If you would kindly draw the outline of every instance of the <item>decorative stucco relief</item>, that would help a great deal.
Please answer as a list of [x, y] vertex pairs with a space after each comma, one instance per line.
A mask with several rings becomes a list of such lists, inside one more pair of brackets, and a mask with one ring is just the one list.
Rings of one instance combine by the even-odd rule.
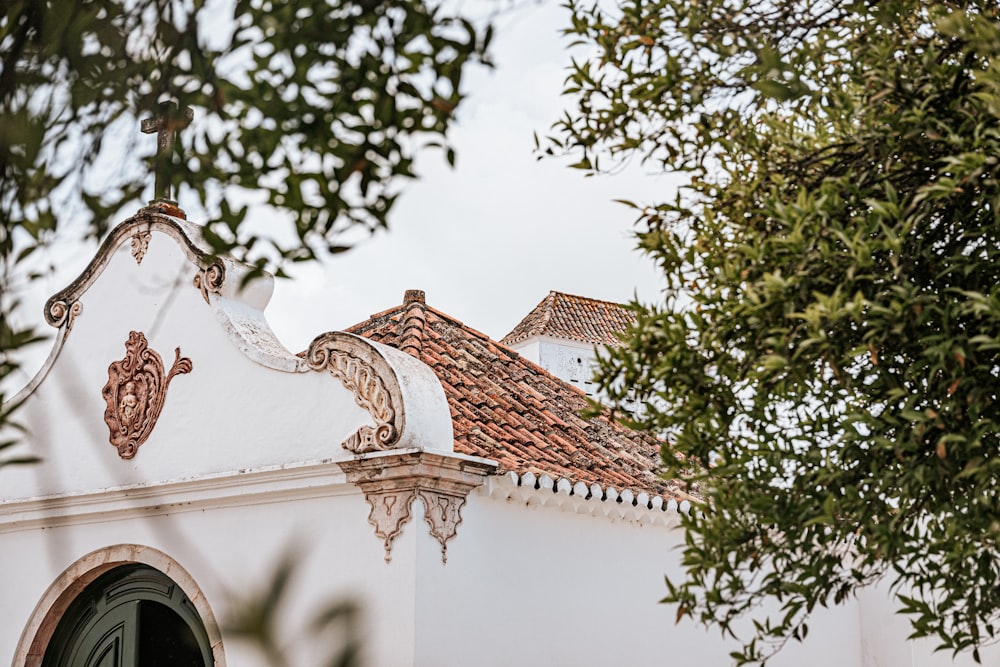
[[384, 541], [385, 559], [388, 564], [391, 558], [391, 546], [393, 541], [401, 532], [404, 525], [410, 520], [412, 503], [415, 497], [415, 491], [411, 489], [390, 489], [386, 490], [373, 490], [365, 496], [371, 507], [368, 519], [375, 529], [376, 536]]
[[151, 232], [147, 229], [137, 229], [131, 238], [131, 253], [137, 264], [141, 264], [149, 245], [151, 238]]
[[447, 542], [456, 536], [458, 525], [462, 522], [461, 511], [466, 502], [466, 496], [449, 493], [435, 489], [421, 489], [418, 494], [425, 506], [425, 519], [430, 527], [431, 534], [441, 544], [442, 552], [442, 562], [447, 563]]
[[209, 294], [219, 295], [225, 280], [225, 266], [220, 262], [217, 261], [202, 269], [194, 276], [193, 281], [194, 286], [199, 289], [206, 303], [210, 303]]
[[[204, 237], [203, 228], [182, 218], [183, 213], [157, 201], [111, 230], [85, 268], [71, 283], [48, 299], [43, 310], [46, 322], [57, 329], [52, 349], [42, 368], [12, 399], [11, 403], [25, 400], [37, 390], [55, 365], [83, 309], [82, 304], [85, 296], [107, 270], [121, 260], [125, 262], [121, 269], [133, 275], [146, 274], [150, 260], [157, 263], [152, 283], [143, 279], [145, 284], [161, 285], [160, 277], [174, 274], [173, 265], [184, 280], [192, 281], [208, 304], [208, 309], [235, 347], [250, 360], [266, 368], [291, 373], [311, 372], [304, 359], [289, 352], [274, 335], [266, 321], [263, 311], [271, 295], [274, 278], [265, 272], [215, 252]], [[173, 241], [167, 244], [148, 261], [149, 249], [162, 241]], [[131, 304], [118, 302], [118, 313], [126, 314]], [[128, 290], [132, 297], [144, 298], [143, 291]], [[132, 264], [132, 259], [141, 264], [139, 270]], [[126, 245], [131, 244], [131, 260]], [[184, 257], [191, 266], [183, 266]]]
[[458, 526], [462, 523], [461, 511], [470, 492], [484, 483], [486, 477], [495, 470], [496, 464], [487, 460], [463, 456], [438, 454], [420, 450], [402, 450], [397, 452], [372, 455], [341, 463], [348, 479], [361, 488], [370, 506], [369, 521], [384, 544], [386, 562], [390, 562], [392, 544], [410, 518], [412, 503], [418, 496], [424, 504], [425, 516], [431, 535], [441, 544], [443, 564], [447, 562], [447, 543], [456, 536]]
[[45, 312], [45, 316], [48, 323], [52, 326], [58, 328], [65, 324], [67, 331], [71, 329], [75, 318], [81, 314], [82, 310], [82, 303], [77, 300], [70, 301], [60, 300], [48, 302]]
[[123, 359], [111, 363], [108, 370], [109, 378], [102, 391], [107, 407], [104, 418], [110, 430], [110, 441], [122, 458], [128, 459], [134, 457], [139, 446], [148, 438], [162, 410], [168, 386], [174, 375], [190, 373], [193, 365], [190, 359], [180, 356], [180, 348], [176, 348], [174, 361], [169, 371], [165, 372], [161, 357], [149, 347], [145, 336], [142, 332], [131, 331], [126, 346], [126, 354]]
[[394, 448], [402, 433], [403, 427], [402, 396], [395, 373], [378, 351], [368, 342], [350, 335], [337, 332], [330, 332], [315, 339], [310, 345], [305, 355], [309, 367], [316, 371], [327, 371], [353, 393], [357, 404], [369, 414], [375, 424], [362, 426], [342, 443], [343, 448], [355, 453], [363, 453], [388, 450]]

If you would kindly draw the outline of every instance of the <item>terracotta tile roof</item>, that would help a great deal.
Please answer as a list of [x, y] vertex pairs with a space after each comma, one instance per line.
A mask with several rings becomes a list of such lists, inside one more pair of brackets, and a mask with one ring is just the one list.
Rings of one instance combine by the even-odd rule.
[[544, 335], [581, 341], [596, 344], [619, 345], [617, 334], [625, 331], [635, 323], [634, 315], [621, 304], [551, 291], [516, 327], [501, 340], [503, 344], [510, 345], [535, 336]]
[[429, 365], [439, 377], [451, 408], [457, 452], [492, 459], [499, 463], [498, 475], [510, 471], [547, 476], [654, 493], [680, 500], [690, 498], [677, 483], [660, 479], [655, 473], [659, 460], [659, 441], [647, 435], [636, 433], [610, 420], [608, 414], [586, 421], [578, 415], [589, 405], [583, 392], [559, 379], [508, 348], [424, 303], [423, 292], [409, 290], [402, 305], [377, 314], [346, 331], [404, 350]]

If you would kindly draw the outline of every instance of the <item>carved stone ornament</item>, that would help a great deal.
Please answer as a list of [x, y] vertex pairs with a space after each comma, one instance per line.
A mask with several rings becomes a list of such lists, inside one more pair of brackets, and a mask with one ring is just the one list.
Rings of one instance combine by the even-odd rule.
[[456, 536], [458, 526], [462, 521], [460, 512], [466, 501], [466, 495], [453, 494], [431, 489], [421, 489], [418, 494], [425, 506], [425, 519], [429, 526], [431, 534], [441, 544], [443, 564], [447, 562], [447, 542]]
[[353, 393], [357, 404], [368, 412], [375, 424], [362, 426], [342, 443], [343, 448], [355, 453], [363, 453], [393, 449], [402, 434], [403, 416], [397, 406], [402, 405], [401, 394], [393, 370], [373, 347], [346, 334], [332, 332], [322, 335], [313, 341], [306, 353], [306, 359], [310, 368], [317, 371], [327, 371]]
[[225, 269], [223, 264], [218, 261], [204, 268], [195, 275], [193, 281], [194, 286], [199, 289], [206, 303], [210, 303], [209, 294], [214, 294], [219, 295], [223, 284], [225, 280]]
[[415, 497], [415, 491], [411, 489], [398, 490], [373, 491], [365, 496], [371, 507], [368, 519], [375, 529], [376, 536], [383, 540], [385, 553], [384, 559], [386, 563], [390, 562], [392, 541], [400, 534], [404, 525], [410, 520], [412, 503]]
[[439, 454], [418, 450], [402, 450], [398, 452], [372, 455], [341, 463], [349, 481], [358, 484], [371, 507], [368, 519], [375, 529], [375, 534], [383, 541], [386, 563], [390, 562], [392, 544], [410, 518], [412, 504], [418, 496], [424, 504], [425, 516], [431, 534], [441, 545], [443, 563], [447, 563], [447, 543], [456, 536], [458, 526], [462, 523], [461, 512], [470, 491], [484, 483], [486, 477], [495, 470], [496, 464], [487, 460], [464, 456]]
[[142, 230], [140, 229], [135, 231], [131, 238], [131, 253], [138, 264], [140, 264], [148, 248], [152, 236], [150, 230]]
[[67, 302], [62, 300], [48, 302], [45, 313], [47, 321], [54, 327], [61, 327], [65, 322], [67, 330], [71, 329], [76, 317], [82, 313], [82, 303], [78, 301]]
[[162, 410], [168, 386], [173, 376], [192, 372], [192, 360], [180, 356], [180, 348], [176, 348], [174, 361], [169, 371], [165, 372], [161, 357], [149, 347], [145, 336], [142, 332], [131, 331], [126, 346], [126, 354], [123, 359], [111, 363], [108, 370], [109, 378], [102, 391], [107, 407], [104, 418], [110, 430], [110, 441], [122, 458], [127, 459], [134, 457], [139, 447], [148, 438]]

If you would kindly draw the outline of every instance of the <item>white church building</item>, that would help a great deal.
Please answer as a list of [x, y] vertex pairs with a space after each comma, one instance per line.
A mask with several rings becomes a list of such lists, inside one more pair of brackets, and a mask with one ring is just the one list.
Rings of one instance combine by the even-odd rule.
[[[583, 420], [594, 344], [612, 343], [629, 318], [618, 305], [553, 292], [500, 343], [429, 305], [420, 291], [346, 331], [322, 333], [298, 355], [282, 347], [263, 316], [273, 287], [268, 277], [241, 288], [247, 269], [232, 260], [212, 260], [196, 226], [171, 212], [148, 207], [113, 230], [80, 276], [46, 303], [45, 317], [56, 330], [54, 348], [43, 369], [17, 397], [25, 451], [41, 457], [41, 464], [0, 468], [0, 665], [38, 667], [264, 666], [270, 661], [230, 628], [247, 598], [267, 587], [283, 557], [293, 551], [297, 559], [277, 623], [290, 666], [324, 666], [325, 642], [307, 631], [318, 611], [339, 600], [357, 601], [362, 664], [378, 667], [729, 665], [733, 643], [688, 621], [675, 625], [675, 609], [660, 604], [664, 573], [680, 573], [678, 514], [700, 502], [680, 484], [657, 477], [658, 443], [604, 418]], [[907, 640], [907, 624], [878, 590], [816, 615], [806, 642], [789, 644], [770, 664], [791, 667], [928, 667], [972, 662]], [[987, 664], [1000, 664], [997, 651], [982, 654]]]

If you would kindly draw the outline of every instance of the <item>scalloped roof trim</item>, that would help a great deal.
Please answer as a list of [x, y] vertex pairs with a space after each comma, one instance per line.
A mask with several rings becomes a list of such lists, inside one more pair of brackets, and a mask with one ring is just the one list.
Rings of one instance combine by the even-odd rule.
[[590, 484], [561, 477], [556, 480], [547, 474], [521, 473], [511, 471], [491, 478], [492, 483], [488, 486], [488, 495], [510, 499], [519, 496], [530, 504], [534, 499], [540, 505], [556, 505], [568, 511], [633, 520], [642, 523], [674, 524], [679, 514], [690, 514], [694, 505], [687, 499], [680, 500], [643, 491], [636, 493], [629, 489], [617, 489], [612, 485]]

